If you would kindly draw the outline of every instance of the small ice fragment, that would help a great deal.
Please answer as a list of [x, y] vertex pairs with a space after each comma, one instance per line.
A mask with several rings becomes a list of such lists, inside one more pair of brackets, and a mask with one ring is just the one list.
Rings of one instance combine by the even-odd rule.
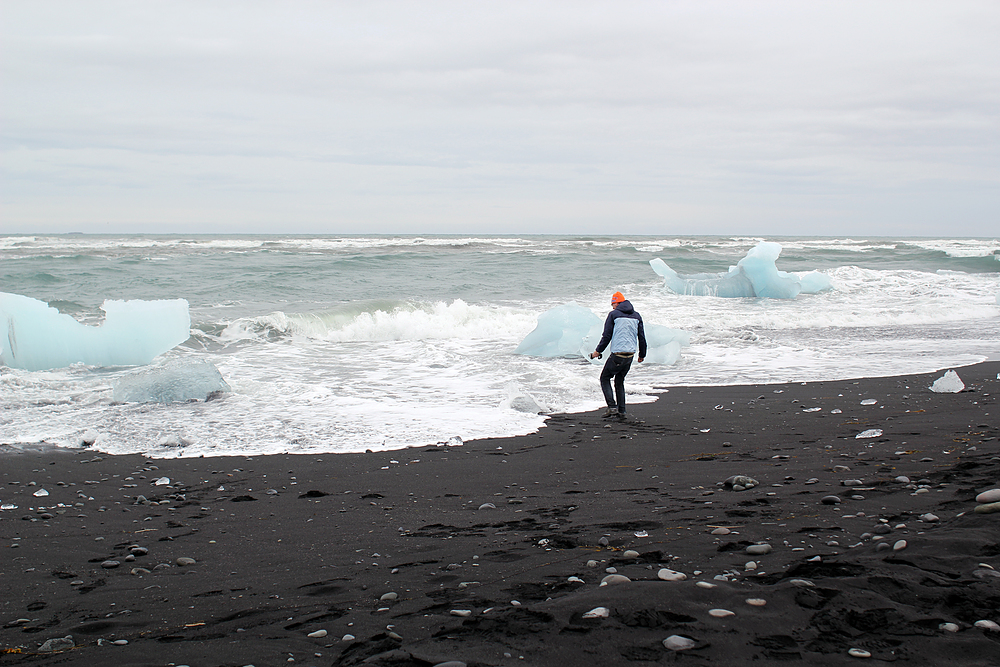
[[155, 480], [154, 484], [158, 486], [163, 485], [169, 485], [171, 480], [167, 477], [162, 477]]
[[869, 429], [860, 433], [855, 436], [856, 439], [863, 439], [879, 437], [883, 434], [883, 429]]
[[645, 538], [649, 536], [647, 531], [643, 530], [634, 533], [635, 537], [640, 538]]
[[812, 408], [807, 408], [803, 409], [803, 412], [817, 412], [822, 410], [822, 408], [820, 407], [810, 407]]
[[838, 409], [833, 409], [832, 411], [831, 409], [831, 414], [841, 414], [842, 412], [842, 410]]
[[868, 406], [877, 404], [877, 400], [875, 399], [863, 399], [860, 404], [866, 406]]
[[463, 441], [461, 437], [456, 435], [450, 438], [445, 444], [449, 446], [459, 446], [463, 445]]
[[39, 497], [44, 497], [49, 495], [48, 491], [44, 489], [40, 489], [32, 494], [34, 495], [32, 496]]
[[965, 389], [965, 385], [955, 371], [949, 370], [941, 377], [936, 380], [930, 387], [931, 391], [938, 393], [959, 393]]

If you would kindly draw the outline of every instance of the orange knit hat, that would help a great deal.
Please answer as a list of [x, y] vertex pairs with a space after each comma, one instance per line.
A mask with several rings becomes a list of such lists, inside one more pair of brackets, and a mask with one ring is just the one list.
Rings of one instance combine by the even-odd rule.
[[621, 302], [625, 301], [625, 297], [623, 296], [621, 292], [615, 292], [613, 295], [611, 300], [612, 304], [617, 304]]

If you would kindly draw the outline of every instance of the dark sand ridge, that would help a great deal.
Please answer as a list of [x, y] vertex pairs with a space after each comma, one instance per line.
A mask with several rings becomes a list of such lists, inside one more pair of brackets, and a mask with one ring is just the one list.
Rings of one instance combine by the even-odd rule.
[[[803, 384], [672, 388], [654, 403], [633, 406], [634, 423], [606, 423], [595, 413], [553, 416], [538, 434], [378, 453], [157, 460], [52, 449], [7, 450], [0, 460], [0, 502], [19, 508], [0, 512], [0, 665], [326, 665], [427, 666], [454, 659], [471, 665], [854, 664], [851, 647], [871, 652], [869, 662], [894, 661], [909, 665], [998, 665], [1000, 633], [973, 626], [981, 618], [1000, 622], [1000, 578], [984, 564], [1000, 569], [1000, 514], [973, 513], [976, 493], [1000, 486], [999, 362], [957, 369], [968, 388], [957, 394], [935, 394], [927, 388], [941, 373]], [[41, 642], [71, 634], [76, 648], [39, 655]], [[735, 474], [752, 476], [761, 484], [743, 492], [717, 486]], [[671, 634], [693, 638], [696, 647], [676, 654], [661, 644]], [[633, 581], [600, 587], [609, 566]], [[686, 581], [660, 581], [663, 566], [687, 574]], [[773, 546], [767, 555], [747, 555], [746, 547], [762, 541]], [[609, 609], [609, 618], [582, 618], [597, 606]], [[878, 544], [901, 541], [905, 549], [879, 551]], [[857, 440], [858, 433], [878, 428], [882, 436]], [[149, 551], [126, 562], [133, 544]], [[728, 619], [710, 616], [712, 608], [733, 611]], [[891, 532], [871, 537], [881, 519]], [[957, 623], [959, 632], [940, 631], [943, 622]], [[135, 504], [139, 495], [160, 504]]]

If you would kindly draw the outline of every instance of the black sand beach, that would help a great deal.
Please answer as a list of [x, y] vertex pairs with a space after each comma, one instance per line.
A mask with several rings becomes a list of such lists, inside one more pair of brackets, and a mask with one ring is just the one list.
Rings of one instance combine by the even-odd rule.
[[[426, 667], [453, 660], [471, 666], [532, 665], [833, 665], [892, 662], [910, 665], [1000, 665], [1000, 631], [975, 626], [980, 619], [1000, 622], [1000, 513], [974, 513], [977, 493], [1000, 487], [1000, 361], [957, 369], [967, 388], [959, 394], [935, 394], [927, 388], [942, 373], [787, 385], [671, 388], [654, 403], [632, 406], [633, 422], [605, 422], [595, 413], [553, 416], [538, 434], [378, 453], [158, 460], [93, 452], [0, 447], [0, 503], [18, 508], [0, 511], [0, 665], [379, 666]], [[760, 483], [740, 492], [719, 484], [734, 475], [747, 475]], [[673, 635], [690, 638], [692, 647], [674, 652], [662, 643]], [[43, 641], [68, 636], [73, 647], [41, 652]], [[600, 586], [610, 567], [632, 581]], [[660, 580], [661, 568], [685, 574], [683, 581]], [[770, 553], [750, 555], [748, 546], [770, 544]], [[608, 617], [586, 618], [596, 608], [607, 608]], [[883, 434], [857, 439], [872, 428]]]

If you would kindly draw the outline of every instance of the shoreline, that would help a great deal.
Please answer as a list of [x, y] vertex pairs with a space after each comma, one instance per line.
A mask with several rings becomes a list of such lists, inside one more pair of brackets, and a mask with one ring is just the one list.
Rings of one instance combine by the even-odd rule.
[[[1000, 362], [989, 361], [955, 369], [967, 386], [960, 394], [935, 394], [927, 388], [941, 373], [782, 384], [671, 387], [650, 403], [629, 404], [633, 422], [604, 422], [597, 412], [551, 415], [538, 433], [369, 453], [301, 454], [164, 459], [55, 448], [0, 449], [0, 503], [19, 508], [0, 511], [0, 546], [7, 554], [0, 579], [0, 665], [271, 665], [429, 665], [453, 659], [472, 665], [651, 665], [682, 658], [751, 665], [780, 660], [815, 665], [849, 664], [851, 647], [906, 664], [994, 665], [1000, 633], [975, 627], [977, 619], [999, 622], [1000, 514], [974, 514], [976, 493], [1000, 487], [1000, 430], [997, 426]], [[72, 634], [74, 648], [40, 655], [41, 642]], [[718, 486], [732, 475], [748, 475], [760, 483], [744, 492]], [[694, 647], [676, 654], [661, 644], [671, 634], [692, 638]], [[600, 587], [609, 567], [633, 581]], [[686, 574], [685, 581], [661, 581], [663, 567]], [[746, 547], [770, 544], [770, 554], [747, 555]], [[598, 606], [608, 609], [608, 618], [583, 618]], [[878, 546], [902, 541], [907, 545], [895, 552]], [[939, 631], [940, 623], [956, 623], [959, 632]], [[711, 609], [726, 609], [735, 615], [716, 618]], [[883, 434], [857, 439], [872, 428]]]

